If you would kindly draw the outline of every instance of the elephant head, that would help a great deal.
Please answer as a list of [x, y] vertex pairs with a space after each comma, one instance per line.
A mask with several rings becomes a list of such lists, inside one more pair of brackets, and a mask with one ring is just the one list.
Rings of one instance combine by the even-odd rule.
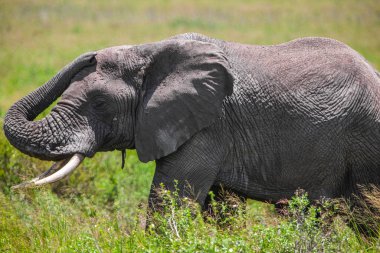
[[[171, 39], [155, 43], [132, 46], [113, 47], [82, 55], [64, 68], [51, 80], [14, 104], [9, 110], [5, 118], [4, 131], [11, 144], [26, 154], [42, 159], [60, 161], [48, 171], [22, 186], [38, 185], [53, 182], [65, 176], [77, 167], [84, 157], [92, 157], [96, 152], [116, 150], [136, 149], [140, 160], [144, 162], [161, 158], [174, 152], [185, 142], [200, 130], [212, 124], [221, 115], [223, 98], [232, 93], [233, 80], [228, 61], [222, 49], [213, 44], [192, 40]], [[37, 121], [32, 120], [61, 95], [60, 100], [46, 117]]]

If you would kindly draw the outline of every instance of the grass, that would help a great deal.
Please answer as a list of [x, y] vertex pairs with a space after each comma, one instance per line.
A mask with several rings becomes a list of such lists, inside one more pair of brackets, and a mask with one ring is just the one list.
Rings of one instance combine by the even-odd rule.
[[[141, 227], [144, 220], [146, 202], [154, 169], [154, 163], [143, 164], [139, 162], [134, 151], [128, 151], [125, 169], [121, 170], [121, 155], [115, 152], [98, 154], [92, 159], [86, 159], [83, 165], [68, 179], [44, 188], [19, 192], [10, 192], [10, 186], [35, 175], [48, 167], [49, 163], [27, 157], [11, 147], [1, 131], [0, 136], [0, 252], [221, 252], [260, 252], [374, 252], [379, 251], [380, 238], [364, 238], [354, 229], [349, 228], [346, 224], [347, 217], [357, 223], [355, 210], [345, 216], [339, 215], [340, 211], [332, 210], [317, 218], [316, 214], [321, 207], [311, 206], [306, 195], [301, 193], [293, 199], [285, 217], [277, 215], [272, 205], [250, 200], [246, 211], [237, 210], [232, 217], [226, 208], [220, 219], [228, 219], [223, 226], [214, 222], [212, 217], [205, 218], [190, 200], [180, 207], [168, 197], [167, 211], [155, 220], [157, 226], [145, 232]], [[83, 52], [121, 44], [134, 44], [160, 40], [179, 33], [188, 32], [198, 32], [217, 38], [244, 43], [261, 44], [281, 43], [301, 36], [325, 36], [341, 40], [363, 54], [376, 68], [380, 70], [380, 41], [378, 37], [380, 26], [380, 6], [377, 1], [334, 0], [256, 1], [239, 0], [235, 1], [200, 0], [194, 1], [111, 1], [90, 0], [52, 2], [47, 0], [25, 1], [12, 1], [2, 0], [0, 7], [0, 126], [7, 109], [18, 99], [51, 78], [59, 69]], [[369, 196], [379, 196], [372, 192]]]

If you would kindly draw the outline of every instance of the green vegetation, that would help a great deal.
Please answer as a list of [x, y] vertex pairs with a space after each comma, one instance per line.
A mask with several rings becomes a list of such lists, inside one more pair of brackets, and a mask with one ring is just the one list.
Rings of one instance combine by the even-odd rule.
[[[229, 252], [322, 252], [375, 252], [380, 250], [380, 237], [366, 238], [346, 225], [345, 220], [357, 221], [350, 216], [358, 211], [347, 211], [349, 219], [343, 217], [332, 202], [325, 202], [320, 206], [310, 206], [307, 195], [299, 193], [291, 202], [286, 216], [277, 215], [273, 206], [249, 200], [246, 212], [239, 204], [233, 212], [224, 206], [214, 206], [217, 216], [204, 217], [191, 201], [184, 199], [181, 207], [170, 197], [173, 193], [164, 192], [168, 202], [164, 214], [155, 216], [148, 230], [144, 232], [146, 202], [154, 169], [153, 163], [143, 164], [139, 162], [134, 151], [128, 151], [125, 170], [120, 169], [122, 156], [117, 152], [98, 154], [92, 159], [86, 159], [83, 165], [68, 179], [48, 187], [18, 192], [10, 192], [10, 186], [32, 177], [48, 167], [49, 163], [27, 157], [10, 146], [1, 130], [0, 135], [0, 252]], [[325, 36], [341, 40], [363, 54], [376, 68], [380, 70], [380, 6], [377, 0], [344, 0], [249, 1], [245, 0], [229, 1], [208, 0], [188, 1], [159, 0], [155, 1], [102, 1], [98, 0], [64, 1], [12, 1], [2, 0], [0, 7], [0, 125], [7, 109], [18, 99], [49, 79], [63, 66], [81, 53], [115, 45], [143, 43], [163, 39], [182, 32], [197, 32], [225, 40], [256, 44], [268, 44], [279, 43], [303, 36]]]

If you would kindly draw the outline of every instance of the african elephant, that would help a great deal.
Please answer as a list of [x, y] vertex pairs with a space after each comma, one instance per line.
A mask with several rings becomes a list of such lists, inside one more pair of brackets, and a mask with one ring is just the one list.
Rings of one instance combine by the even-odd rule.
[[[213, 39], [203, 35], [190, 33], [179, 35], [159, 42], [130, 46], [113, 47], [82, 55], [64, 68], [51, 80], [14, 104], [5, 116], [4, 131], [11, 144], [26, 154], [42, 159], [60, 161], [47, 172], [18, 187], [40, 185], [58, 180], [74, 170], [84, 157], [91, 157], [98, 151], [136, 149], [141, 162], [156, 160], [156, 169], [152, 186], [163, 183], [169, 190], [177, 179], [181, 197], [191, 194], [184, 188], [189, 184], [198, 202], [204, 205], [209, 189], [222, 186], [253, 199], [275, 201], [292, 196], [297, 187], [305, 189], [311, 198], [348, 196], [358, 190], [357, 184], [380, 184], [380, 75], [361, 55], [341, 42], [325, 38], [304, 38], [273, 46], [246, 45]], [[45, 118], [37, 121], [32, 120], [61, 95], [60, 101]], [[156, 201], [152, 190], [150, 200]]]

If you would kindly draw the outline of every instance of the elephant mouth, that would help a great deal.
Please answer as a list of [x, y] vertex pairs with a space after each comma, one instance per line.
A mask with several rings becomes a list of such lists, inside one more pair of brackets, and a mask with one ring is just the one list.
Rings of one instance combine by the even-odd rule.
[[81, 154], [77, 153], [66, 159], [61, 160], [52, 165], [49, 169], [36, 177], [28, 181], [23, 182], [20, 184], [11, 187], [13, 189], [32, 188], [55, 182], [60, 180], [72, 173], [81, 163], [84, 160], [85, 156]]

